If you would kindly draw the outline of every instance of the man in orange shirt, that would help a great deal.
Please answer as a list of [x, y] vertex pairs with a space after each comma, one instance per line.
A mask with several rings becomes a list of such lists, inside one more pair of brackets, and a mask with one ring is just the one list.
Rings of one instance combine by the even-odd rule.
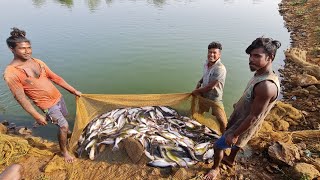
[[[59, 143], [62, 154], [67, 162], [71, 163], [75, 159], [68, 152], [66, 147], [69, 128], [68, 123], [65, 118], [67, 114], [67, 110], [62, 96], [58, 89], [54, 86], [52, 82], [60, 86], [76, 96], [81, 96], [81, 92], [77, 90], [70, 85], [62, 78], [49, 69], [49, 68], [45, 63], [38, 59], [32, 58], [32, 50], [30, 41], [24, 36], [26, 35], [25, 31], [14, 28], [6, 42], [9, 48], [13, 52], [14, 57], [10, 64], [6, 68], [4, 74], [4, 78], [13, 95], [20, 105], [35, 119], [38, 124], [45, 126], [48, 120], [59, 127], [58, 136]], [[33, 107], [28, 98], [45, 113], [46, 117], [41, 114]]]

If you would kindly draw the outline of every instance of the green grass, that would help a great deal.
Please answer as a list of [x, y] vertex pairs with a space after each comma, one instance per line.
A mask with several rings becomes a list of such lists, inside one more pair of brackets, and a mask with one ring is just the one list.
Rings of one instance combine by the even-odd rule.
[[307, 174], [303, 174], [300, 178], [300, 180], [311, 180], [311, 177]]
[[305, 4], [307, 1], [308, 0], [295, 0], [291, 2], [290, 1], [290, 5], [294, 6], [301, 5]]
[[301, 16], [305, 15], [306, 13], [306, 11], [304, 10], [297, 10], [296, 13], [296, 15]]

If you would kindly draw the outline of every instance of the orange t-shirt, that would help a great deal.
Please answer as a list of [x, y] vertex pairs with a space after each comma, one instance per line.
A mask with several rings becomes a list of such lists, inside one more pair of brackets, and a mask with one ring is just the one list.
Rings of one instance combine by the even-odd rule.
[[38, 59], [33, 59], [41, 68], [41, 70], [39, 78], [31, 77], [28, 76], [23, 69], [18, 68], [11, 65], [8, 65], [4, 73], [4, 78], [13, 94], [17, 94], [14, 93], [22, 90], [40, 109], [44, 110], [49, 108], [56, 104], [61, 98], [62, 96], [58, 89], [53, 85], [52, 81], [58, 85], [59, 85], [71, 92], [77, 91], [71, 87], [64, 87], [65, 81], [59, 76], [52, 72], [46, 64], [42, 61]]

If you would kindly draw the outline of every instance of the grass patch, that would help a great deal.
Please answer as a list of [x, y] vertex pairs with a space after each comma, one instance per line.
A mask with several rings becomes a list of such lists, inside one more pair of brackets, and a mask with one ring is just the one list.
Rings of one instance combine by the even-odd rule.
[[300, 10], [296, 10], [296, 15], [298, 16], [302, 16], [306, 14], [306, 10], [304, 10], [298, 9]]
[[291, 2], [290, 1], [290, 5], [295, 6], [299, 5], [303, 5], [303, 4], [307, 3], [307, 0], [295, 0]]

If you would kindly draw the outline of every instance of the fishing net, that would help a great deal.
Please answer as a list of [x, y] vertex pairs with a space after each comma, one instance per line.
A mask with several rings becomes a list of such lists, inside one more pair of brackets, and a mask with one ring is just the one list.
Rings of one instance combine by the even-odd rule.
[[24, 139], [3, 134], [0, 134], [0, 165], [6, 165], [6, 166], [16, 161], [21, 157], [27, 154], [31, 147], [28, 143], [28, 141]]
[[218, 108], [223, 109], [222, 106], [202, 97], [197, 97], [193, 96], [189, 93], [181, 93], [179, 94], [149, 94], [127, 95], [115, 95], [93, 94], [85, 94], [78, 98], [76, 102], [77, 106], [76, 113], [76, 120], [74, 126], [73, 133], [69, 145], [69, 149], [75, 152], [77, 148], [77, 144], [82, 132], [87, 125], [90, 121], [104, 113], [120, 108], [131, 108], [135, 107], [156, 106], [166, 106], [171, 108], [178, 112], [180, 115], [191, 118], [197, 121], [213, 130], [219, 134], [220, 134], [220, 124], [216, 120], [216, 118], [212, 115], [212, 111]]

